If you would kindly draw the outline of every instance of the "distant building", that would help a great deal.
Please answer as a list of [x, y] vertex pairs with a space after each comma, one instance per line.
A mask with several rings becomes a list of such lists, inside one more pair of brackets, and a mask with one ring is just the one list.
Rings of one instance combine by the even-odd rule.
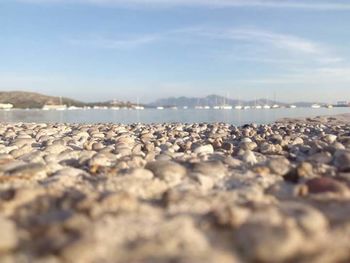
[[0, 109], [12, 109], [13, 108], [13, 104], [7, 103], [0, 103]]

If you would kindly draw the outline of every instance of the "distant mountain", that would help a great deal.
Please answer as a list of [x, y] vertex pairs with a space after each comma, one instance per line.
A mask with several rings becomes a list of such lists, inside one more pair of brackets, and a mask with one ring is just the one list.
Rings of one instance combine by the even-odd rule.
[[246, 106], [263, 105], [267, 105], [265, 104], [272, 105], [277, 104], [281, 106], [286, 106], [289, 104], [271, 100], [262, 99], [247, 101], [240, 100], [228, 98], [222, 96], [216, 95], [210, 95], [203, 98], [189, 97], [173, 97], [160, 99], [148, 105], [156, 107], [159, 106], [169, 106], [167, 107], [174, 106], [181, 107], [186, 106], [190, 107], [203, 106], [211, 106], [211, 107], [219, 105], [229, 105], [233, 106], [242, 105]]

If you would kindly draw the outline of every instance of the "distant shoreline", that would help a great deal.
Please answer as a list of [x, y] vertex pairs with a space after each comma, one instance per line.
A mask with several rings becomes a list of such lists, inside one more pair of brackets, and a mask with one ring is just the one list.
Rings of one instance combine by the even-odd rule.
[[302, 123], [323, 124], [330, 124], [334, 125], [349, 124], [350, 122], [350, 113], [344, 113], [346, 114], [328, 115], [314, 117], [296, 118], [285, 118], [275, 121], [278, 123]]

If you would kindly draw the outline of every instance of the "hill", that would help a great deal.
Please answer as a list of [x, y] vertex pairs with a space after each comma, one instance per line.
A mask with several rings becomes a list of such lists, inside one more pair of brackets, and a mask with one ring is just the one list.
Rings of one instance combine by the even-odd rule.
[[13, 91], [8, 92], [0, 92], [0, 103], [9, 103], [13, 104], [15, 108], [42, 108], [44, 105], [49, 103], [54, 104], [59, 104], [62, 100], [62, 104], [66, 104], [68, 106], [85, 106], [85, 103], [68, 98], [63, 97], [63, 98], [52, 96], [45, 95], [33, 92]]

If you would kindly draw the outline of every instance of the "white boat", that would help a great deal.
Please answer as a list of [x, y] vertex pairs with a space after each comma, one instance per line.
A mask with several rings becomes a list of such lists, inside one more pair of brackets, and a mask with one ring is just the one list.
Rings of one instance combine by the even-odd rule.
[[262, 106], [261, 105], [257, 105], [256, 107], [255, 105], [255, 109], [262, 109]]
[[235, 106], [235, 109], [238, 110], [242, 110], [243, 108], [243, 106], [239, 105]]
[[290, 105], [289, 108], [294, 109], [298, 107], [295, 105]]
[[202, 110], [204, 108], [201, 106], [195, 106], [195, 109], [198, 110]]
[[183, 109], [188, 109], [188, 106], [183, 106]]
[[264, 105], [263, 108], [266, 109], [271, 109], [271, 106], [269, 105]]
[[326, 104], [326, 108], [331, 109], [333, 108], [333, 105], [329, 105], [331, 104], [327, 105]]
[[251, 106], [244, 106], [244, 108], [245, 110], [250, 109], [251, 109]]
[[116, 106], [114, 106], [109, 109], [116, 110], [120, 110], [120, 107]]
[[159, 106], [155, 109], [160, 110], [164, 110], [164, 107], [163, 106]]
[[277, 104], [276, 104], [271, 107], [274, 109], [276, 109], [281, 107]]
[[68, 106], [68, 110], [76, 110], [81, 109], [81, 108], [74, 106], [70, 106], [69, 108]]
[[7, 103], [0, 103], [0, 109], [7, 111], [9, 111], [13, 108], [13, 104]]
[[312, 108], [316, 109], [321, 108], [321, 105], [317, 104], [313, 104], [312, 106], [311, 104], [311, 108]]
[[136, 105], [138, 106], [134, 106], [134, 109], [137, 110], [144, 110], [145, 109], [144, 106]]
[[67, 109], [67, 105], [63, 104], [62, 102], [62, 98], [60, 95], [59, 100], [59, 104], [54, 104], [54, 102], [53, 101], [49, 101], [43, 106], [42, 110], [56, 110], [60, 111], [65, 110]]
[[221, 109], [228, 110], [234, 109], [233, 108], [233, 107], [229, 105], [225, 105], [221, 106]]
[[60, 111], [68, 109], [67, 108], [67, 106], [65, 105], [44, 105], [42, 109], [43, 110], [56, 110]]
[[178, 106], [174, 106], [169, 109], [175, 110], [179, 109], [176, 107]]
[[210, 109], [210, 106], [204, 106], [204, 109], [208, 109], [206, 110]]
[[220, 106], [213, 106], [213, 109], [217, 110], [220, 109]]

